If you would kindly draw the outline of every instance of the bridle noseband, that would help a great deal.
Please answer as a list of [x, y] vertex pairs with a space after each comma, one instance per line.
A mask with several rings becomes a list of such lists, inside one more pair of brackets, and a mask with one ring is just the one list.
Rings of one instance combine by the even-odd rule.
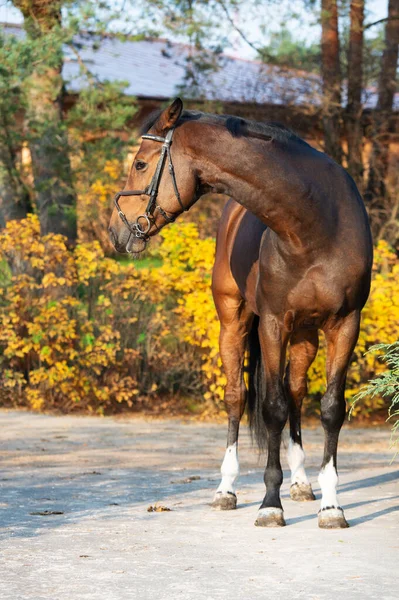
[[[175, 195], [183, 211], [187, 211], [190, 207], [185, 207], [182, 202], [177, 186], [170, 148], [174, 131], [174, 127], [167, 132], [165, 137], [158, 136], [153, 134], [143, 134], [141, 138], [163, 143], [160, 157], [154, 174], [149, 185], [143, 190], [127, 190], [119, 192], [115, 195], [114, 202], [120, 218], [131, 234], [137, 238], [148, 239], [148, 234], [154, 221], [154, 213], [156, 208], [167, 223], [174, 222], [178, 215], [173, 215], [169, 216], [165, 210], [157, 204], [158, 191], [165, 164], [166, 158], [168, 159], [168, 169], [172, 179]], [[129, 196], [137, 196], [140, 195], [145, 195], [150, 197], [144, 214], [138, 216], [135, 223], [129, 223], [119, 204], [120, 197]]]

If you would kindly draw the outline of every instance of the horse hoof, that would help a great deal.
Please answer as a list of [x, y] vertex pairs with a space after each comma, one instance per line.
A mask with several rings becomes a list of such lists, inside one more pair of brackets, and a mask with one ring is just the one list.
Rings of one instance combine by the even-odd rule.
[[227, 493], [217, 492], [215, 496], [212, 504], [212, 508], [216, 510], [232, 510], [236, 509], [237, 503], [237, 498], [235, 494], [231, 492]]
[[329, 507], [320, 510], [318, 514], [318, 524], [320, 528], [329, 529], [333, 529], [348, 528], [349, 525], [345, 518], [342, 508], [338, 507]]
[[293, 483], [290, 488], [290, 496], [292, 500], [302, 502], [313, 501], [316, 499], [310, 484], [298, 483]]
[[283, 510], [279, 508], [270, 507], [259, 509], [257, 518], [255, 522], [255, 526], [264, 527], [282, 527], [286, 525], [283, 514]]

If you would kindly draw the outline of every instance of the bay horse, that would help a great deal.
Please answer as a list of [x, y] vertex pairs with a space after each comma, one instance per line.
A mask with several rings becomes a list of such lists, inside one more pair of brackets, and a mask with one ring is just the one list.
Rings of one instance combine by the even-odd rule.
[[[224, 399], [228, 416], [227, 448], [221, 469], [222, 479], [213, 502], [215, 509], [236, 509], [235, 481], [239, 473], [237, 444], [240, 420], [248, 403], [251, 425], [260, 446], [268, 448], [264, 478], [266, 493], [254, 524], [267, 527], [285, 525], [280, 493], [283, 476], [280, 460], [281, 434], [288, 418], [290, 426], [288, 460], [291, 472], [291, 498], [300, 501], [315, 500], [305, 470], [301, 434], [301, 406], [307, 390], [307, 372], [318, 351], [318, 329], [324, 332], [327, 350], [327, 388], [321, 399], [321, 420], [325, 434], [324, 453], [319, 478], [322, 494], [318, 523], [321, 528], [341, 528], [349, 526], [337, 498], [337, 450], [339, 433], [346, 415], [345, 390], [347, 369], [358, 337], [360, 314], [369, 294], [373, 248], [367, 214], [355, 183], [342, 167], [282, 126], [247, 121], [237, 117], [212, 115], [184, 110], [182, 101], [178, 98], [149, 123], [127, 179], [125, 190], [115, 195], [115, 206], [110, 223], [110, 236], [116, 250], [138, 254], [144, 250], [149, 239], [209, 191], [226, 194], [231, 198], [225, 207], [219, 227], [212, 288], [220, 323], [220, 353], [227, 380]], [[249, 365], [244, 367], [244, 358], [249, 348]], [[249, 372], [249, 382], [245, 385], [244, 368]], [[285, 369], [287, 348], [290, 361]]]

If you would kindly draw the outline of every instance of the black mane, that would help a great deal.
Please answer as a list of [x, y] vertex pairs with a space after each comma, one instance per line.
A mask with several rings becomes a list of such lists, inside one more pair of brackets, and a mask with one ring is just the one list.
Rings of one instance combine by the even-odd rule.
[[[209, 124], [221, 125], [226, 127], [233, 137], [255, 137], [266, 140], [274, 139], [280, 141], [294, 141], [298, 143], [307, 144], [304, 140], [295, 134], [292, 130], [277, 122], [261, 122], [253, 121], [230, 115], [219, 115], [211, 114], [195, 111], [184, 110], [177, 124], [177, 126], [189, 121], [199, 121]], [[148, 132], [155, 124], [163, 110], [159, 109], [149, 115], [142, 125], [140, 131], [140, 136]]]

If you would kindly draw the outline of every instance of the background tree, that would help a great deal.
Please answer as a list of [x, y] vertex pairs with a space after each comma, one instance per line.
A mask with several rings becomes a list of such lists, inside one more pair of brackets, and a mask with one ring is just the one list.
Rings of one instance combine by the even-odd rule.
[[364, 0], [352, 0], [350, 7], [350, 23], [347, 84], [348, 88], [347, 93], [348, 97], [346, 111], [346, 131], [348, 151], [347, 163], [349, 171], [354, 178], [357, 184], [361, 187], [363, 172], [362, 147], [362, 111], [363, 113], [362, 100], [363, 78], [364, 38], [363, 34], [364, 28]]
[[62, 77], [64, 32], [62, 28], [61, 8], [63, 3], [59, 0], [13, 0], [15, 6], [20, 9], [24, 17], [24, 25], [27, 37], [31, 43], [32, 59], [32, 69], [24, 84], [26, 95], [26, 127], [28, 131], [28, 142], [31, 156], [36, 198], [42, 233], [46, 234], [50, 232], [60, 233], [66, 236], [70, 242], [74, 242], [77, 233], [76, 212], [76, 194], [74, 188], [69, 154], [67, 133], [63, 118], [62, 109], [63, 82]]
[[19, 55], [19, 47], [12, 38], [7, 39], [0, 36], [0, 226], [4, 226], [7, 221], [15, 219], [23, 219], [31, 209], [31, 201], [29, 189], [24, 179], [21, 167], [21, 151], [23, 140], [22, 113], [23, 101], [19, 84], [23, 67], [17, 59]]
[[270, 36], [270, 42], [264, 48], [260, 49], [260, 53], [264, 62], [287, 68], [292, 68], [304, 70], [308, 72], [320, 73], [320, 65], [321, 53], [319, 44], [314, 43], [308, 44], [303, 40], [296, 40], [291, 32], [284, 26], [279, 32], [273, 32]]
[[[54, 3], [27, 0], [23, 2], [15, 1], [24, 11], [25, 35], [16, 37], [9, 32], [0, 32], [0, 224], [25, 217], [28, 212], [35, 211], [39, 214], [42, 234], [52, 232], [65, 234], [71, 243], [75, 243], [77, 228], [77, 211], [81, 217], [79, 227], [88, 239], [100, 239], [107, 245], [106, 222], [109, 217], [108, 198], [104, 198], [108, 183], [116, 186], [115, 178], [121, 175], [131, 134], [128, 125], [136, 110], [135, 101], [124, 94], [125, 83], [98, 81], [90, 72], [81, 55], [86, 48], [95, 51], [101, 44], [113, 19], [120, 16], [102, 2], [102, 13], [92, 1]], [[65, 53], [73, 56], [79, 66], [78, 78], [83, 90], [74, 99], [73, 107], [65, 105], [66, 94], [62, 71]], [[24, 147], [30, 150], [24, 153], [25, 161], [20, 158]]]
[[378, 96], [377, 109], [371, 129], [372, 141], [372, 149], [370, 160], [369, 174], [365, 198], [373, 218], [373, 227], [375, 236], [379, 238], [385, 235], [392, 241], [398, 240], [399, 234], [398, 216], [399, 212], [399, 194], [390, 193], [387, 187], [387, 181], [389, 157], [390, 131], [396, 128], [396, 121], [393, 111], [394, 98], [396, 90], [399, 36], [399, 0], [389, 0], [388, 11], [388, 17], [385, 28], [385, 46], [381, 59], [378, 83]]
[[341, 135], [341, 79], [340, 56], [340, 46], [338, 26], [338, 13], [337, 0], [321, 0], [321, 24], [322, 28], [321, 47], [321, 59], [323, 100], [322, 115], [324, 135], [324, 142], [325, 152], [340, 164], [342, 158]]

